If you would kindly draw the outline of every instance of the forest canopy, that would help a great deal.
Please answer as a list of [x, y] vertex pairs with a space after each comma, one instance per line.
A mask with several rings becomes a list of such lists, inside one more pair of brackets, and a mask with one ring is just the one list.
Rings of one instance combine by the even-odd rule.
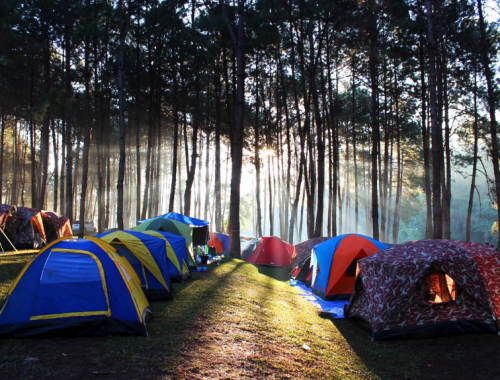
[[363, 233], [390, 244], [423, 237], [498, 242], [500, 180], [496, 114], [498, 109], [498, 2], [478, 0], [366, 0], [362, 1], [192, 0], [33, 0], [5, 0], [0, 15], [0, 184], [0, 202], [56, 211], [73, 220], [94, 220], [99, 232], [111, 228], [130, 228], [140, 220], [173, 211], [210, 221], [212, 230], [232, 233], [232, 253], [238, 257], [241, 232], [255, 236], [276, 235], [293, 244], [316, 236], [335, 236], [346, 232]]

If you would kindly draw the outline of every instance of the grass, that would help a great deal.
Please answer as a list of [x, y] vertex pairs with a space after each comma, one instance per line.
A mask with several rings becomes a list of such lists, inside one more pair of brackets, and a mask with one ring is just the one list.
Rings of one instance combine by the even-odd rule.
[[[274, 378], [279, 379], [438, 379], [446, 375], [451, 378], [494, 378], [500, 376], [497, 364], [499, 338], [493, 335], [475, 335], [405, 341], [371, 342], [370, 336], [352, 321], [324, 319], [318, 316], [316, 309], [299, 296], [298, 290], [288, 285], [285, 272], [270, 268], [256, 267], [239, 260], [225, 259], [220, 266], [212, 265], [206, 273], [194, 273], [194, 279], [181, 284], [174, 284], [175, 301], [155, 302], [151, 305], [155, 314], [148, 324], [149, 337], [106, 337], [2, 340], [0, 344], [0, 378], [81, 379], [96, 377], [115, 379], [237, 379], [243, 378], [262, 379]], [[0, 287], [5, 287], [22, 268], [22, 262], [29, 258], [0, 258]], [[305, 343], [311, 350], [302, 348]]]

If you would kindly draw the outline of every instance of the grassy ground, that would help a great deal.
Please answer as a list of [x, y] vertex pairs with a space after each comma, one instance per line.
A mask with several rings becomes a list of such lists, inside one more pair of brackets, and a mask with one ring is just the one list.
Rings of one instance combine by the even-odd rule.
[[[69, 379], [105, 378], [110, 379], [310, 379], [348, 379], [365, 378], [398, 379], [438, 379], [446, 377], [455, 379], [500, 378], [498, 359], [500, 338], [494, 335], [475, 335], [405, 341], [371, 342], [370, 336], [352, 321], [323, 319], [317, 315], [316, 309], [298, 295], [298, 290], [289, 286], [284, 272], [267, 268], [259, 268], [241, 261], [227, 259], [219, 266], [211, 265], [207, 273], [194, 273], [194, 279], [181, 284], [174, 284], [175, 301], [151, 303], [155, 314], [148, 324], [149, 337], [62, 338], [52, 339], [17, 339], [0, 341], [0, 378]], [[10, 282], [27, 258], [0, 258], [0, 285]], [[310, 350], [302, 348], [305, 343]]]

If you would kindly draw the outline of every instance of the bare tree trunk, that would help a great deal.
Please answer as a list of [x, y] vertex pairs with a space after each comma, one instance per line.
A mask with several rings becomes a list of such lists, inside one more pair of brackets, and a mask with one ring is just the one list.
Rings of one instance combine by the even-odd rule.
[[430, 163], [429, 140], [429, 135], [427, 127], [426, 105], [427, 89], [425, 77], [424, 39], [423, 33], [421, 33], [419, 39], [420, 68], [421, 90], [422, 128], [423, 153], [424, 159], [424, 187], [426, 203], [426, 225], [425, 238], [428, 239], [432, 238], [433, 233], [432, 224], [432, 215], [431, 192], [431, 172]]
[[[80, 229], [79, 234], [84, 235], [85, 233], [85, 220], [86, 202], [88, 179], [89, 157], [92, 123], [91, 119], [90, 98], [90, 51], [88, 31], [85, 35], [85, 67], [84, 71], [85, 79], [85, 116], [86, 114], [85, 127], [84, 144], [82, 168], [82, 182], [80, 202]], [[90, 0], [86, 0], [86, 8], [85, 13], [89, 12]]]
[[473, 203], [475, 187], [475, 183], [477, 171], [478, 147], [478, 125], [477, 102], [477, 75], [476, 66], [475, 64], [474, 83], [474, 117], [473, 132], [474, 136], [473, 159], [473, 164], [471, 184], [468, 206], [467, 214], [466, 227], [466, 241], [471, 241], [471, 222]]
[[451, 239], [451, 161], [450, 138], [449, 113], [448, 88], [448, 76], [447, 69], [446, 52], [443, 51], [444, 62], [443, 63], [443, 74], [444, 78], [443, 85], [443, 89], [445, 121], [445, 151], [446, 173], [445, 187], [443, 193], [443, 199], [447, 202], [443, 202], [446, 206], [444, 213], [444, 235], [445, 239]]
[[76, 145], [75, 164], [75, 168], [73, 178], [73, 187], [72, 191], [73, 191], [72, 197], [73, 201], [73, 205], [74, 213], [78, 215], [77, 212], [78, 208], [77, 207], [77, 200], [78, 200], [77, 196], [78, 184], [79, 171], [80, 163], [80, 155], [81, 149], [80, 140], [80, 136], [76, 135], [76, 141], [77, 147]]
[[236, 258], [241, 258], [240, 235], [240, 222], [239, 218], [240, 206], [240, 190], [243, 146], [243, 133], [244, 127], [243, 123], [245, 99], [244, 95], [245, 93], [245, 64], [244, 41], [245, 27], [244, 29], [245, 0], [238, 0], [238, 19], [237, 36], [227, 16], [225, 5], [225, 0], [221, 0], [227, 25], [232, 38], [236, 53], [237, 67], [237, 85], [236, 108], [236, 122], [233, 130], [232, 147], [232, 169], [230, 207], [231, 241], [231, 255]]
[[356, 135], [355, 114], [356, 101], [355, 96], [356, 92], [355, 71], [355, 57], [353, 54], [352, 63], [352, 128], [353, 150], [353, 157], [354, 175], [355, 201], [354, 209], [355, 217], [354, 228], [354, 232], [357, 233], [358, 231], [359, 218], [358, 213], [359, 213], [358, 200], [358, 171], [357, 164]]
[[[175, 197], [175, 192], [177, 177], [178, 154], [179, 136], [178, 103], [178, 91], [177, 76], [177, 72], [174, 68], [173, 73], [173, 107], [174, 129], [173, 149], [172, 154], [172, 172], [170, 192], [169, 206], [168, 211], [173, 213], [174, 209]], [[173, 64], [176, 66], [176, 63]]]
[[13, 164], [12, 192], [10, 204], [17, 205], [18, 201], [17, 192], [18, 194], [18, 189], [17, 185], [18, 179], [18, 139], [17, 124], [18, 122], [16, 117], [13, 124], [13, 136], [12, 134], [13, 142], [13, 156], [12, 160]]
[[[490, 66], [490, 60], [489, 52], [491, 51], [490, 46], [486, 32], [486, 27], [483, 13], [481, 0], [477, 0], [481, 35], [481, 59], [482, 57], [484, 71], [487, 82], [488, 96], [488, 105], [490, 117], [491, 152], [493, 164], [497, 205], [500, 201], [500, 171], [498, 159], [499, 159], [499, 154], [497, 136], [496, 105], [496, 88], [493, 75]], [[497, 207], [498, 215], [498, 222], [500, 226], [500, 207]], [[499, 232], [497, 246], [500, 247], [500, 234]]]
[[[192, 188], [194, 181], [196, 172], [197, 156], [197, 144], [198, 130], [201, 116], [199, 108], [200, 100], [200, 70], [197, 66], [196, 81], [195, 79], [196, 95], [195, 108], [193, 118], [191, 145], [192, 146], [191, 159], [191, 166], [187, 165], [187, 176], [185, 192], [184, 197], [184, 214], [188, 216], [191, 212], [191, 198]], [[187, 154], [187, 148], [186, 150], [186, 156]]]
[[[111, 163], [110, 144], [110, 140], [108, 138], [106, 146], [106, 205], [105, 210], [104, 229], [108, 229], [110, 225], [110, 221], [111, 199]], [[109, 119], [107, 117], [107, 122]]]
[[[41, 148], [40, 152], [41, 158], [41, 184], [37, 209], [44, 209], [46, 198], [48, 178], [49, 160], [49, 139], [50, 107], [48, 107], [43, 114], [41, 132]], [[49, 32], [49, 22], [47, 13], [50, 10], [46, 9], [47, 5], [43, 5], [41, 8], [41, 22], [43, 26], [42, 37], [42, 52], [44, 72], [44, 91], [45, 101], [48, 102], [51, 85], [51, 44]]]
[[[211, 130], [209, 126], [207, 129], [206, 140], [206, 161], [205, 172], [206, 170], [205, 177], [205, 201], [204, 216], [204, 220], [208, 220], [208, 213], [210, 198], [210, 171], [209, 173], [210, 165], [210, 134]], [[200, 169], [200, 173], [201, 175], [201, 171]]]
[[216, 231], [223, 231], [223, 222], [221, 212], [221, 159], [220, 155], [221, 135], [221, 103], [222, 93], [220, 79], [220, 59], [218, 59], [216, 70], [215, 86], [216, 94], [216, 107], [215, 130], [215, 164], [214, 162], [215, 170], [214, 191], [215, 225]]
[[255, 95], [256, 99], [255, 110], [254, 141], [255, 158], [256, 178], [256, 208], [257, 218], [256, 222], [257, 228], [256, 230], [257, 236], [263, 236], [262, 227], [262, 217], [261, 206], [260, 191], [261, 193], [260, 184], [261, 179], [260, 172], [261, 168], [260, 151], [260, 109], [259, 86], [259, 57], [257, 54], [256, 63], [256, 69], [255, 88], [256, 90]]
[[[317, 185], [318, 190], [317, 197], [316, 219], [311, 229], [314, 231], [311, 237], [318, 237], [322, 236], [323, 224], [324, 195], [325, 175], [325, 150], [323, 138], [323, 119], [322, 121], [318, 97], [318, 92], [316, 86], [316, 68], [314, 56], [314, 49], [313, 32], [314, 26], [311, 20], [309, 27], [309, 35], [310, 65], [309, 69], [310, 77], [310, 89], [312, 98], [314, 105], [316, 129], [317, 163]], [[318, 44], [321, 48], [321, 43]]]
[[377, 22], [375, 12], [375, 7], [374, 0], [370, 0], [369, 19], [370, 51], [369, 63], [371, 83], [371, 115], [372, 137], [372, 169], [371, 173], [372, 191], [372, 218], [373, 238], [379, 241], [379, 223], [378, 200], [378, 189], [377, 184], [378, 168], [379, 142], [380, 138], [379, 133], [378, 95], [378, 77], [377, 73], [378, 59], [378, 40]]
[[331, 64], [329, 43], [327, 41], [327, 62], [328, 84], [328, 90], [330, 115], [333, 132], [332, 130], [332, 137], [333, 161], [331, 165], [333, 166], [332, 179], [332, 217], [331, 236], [333, 237], [337, 236], [337, 222], [338, 188], [338, 168], [339, 164], [338, 143], [338, 124], [335, 111], [331, 70]]
[[397, 71], [395, 68], [395, 94], [396, 122], [397, 154], [397, 168], [398, 168], [396, 192], [396, 197], [394, 209], [393, 223], [392, 230], [392, 240], [393, 244], [396, 244], [398, 239], [399, 227], [400, 213], [399, 215], [401, 201], [402, 189], [402, 165], [401, 154], [400, 131], [399, 106], [399, 99], [397, 75]]
[[3, 178], [4, 158], [4, 145], [5, 123], [5, 114], [3, 109], [2, 108], [1, 119], [1, 124], [0, 145], [0, 204], [3, 203]]
[[287, 166], [286, 175], [285, 196], [284, 203], [285, 201], [284, 220], [284, 239], [292, 244], [294, 242], [289, 240], [289, 227], [288, 222], [289, 218], [291, 177], [291, 160], [292, 156], [291, 147], [291, 123], [289, 113], [287, 98], [288, 91], [285, 85], [284, 76], [284, 71], [280, 63], [281, 81], [283, 101], [285, 112], [286, 127], [287, 149]]
[[442, 228], [441, 190], [441, 169], [442, 147], [442, 133], [440, 124], [437, 118], [436, 76], [436, 46], [434, 36], [435, 23], [434, 20], [435, 10], [433, 10], [434, 0], [426, 0], [428, 28], [429, 58], [429, 76], [430, 98], [430, 108], [432, 135], [432, 156], [433, 178], [432, 184], [433, 202], [433, 239], [441, 239], [443, 235]]
[[124, 191], [123, 187], [125, 171], [125, 162], [126, 158], [125, 147], [125, 136], [126, 132], [125, 119], [124, 89], [123, 85], [124, 63], [125, 39], [128, 33], [130, 19], [128, 15], [126, 20], [124, 19], [123, 0], [118, 0], [119, 18], [119, 26], [120, 30], [119, 41], [119, 64], [118, 81], [119, 103], [119, 119], [120, 127], [119, 142], [120, 154], [117, 183], [117, 221], [118, 229], [123, 230], [124, 228], [124, 217], [123, 213], [124, 201]]

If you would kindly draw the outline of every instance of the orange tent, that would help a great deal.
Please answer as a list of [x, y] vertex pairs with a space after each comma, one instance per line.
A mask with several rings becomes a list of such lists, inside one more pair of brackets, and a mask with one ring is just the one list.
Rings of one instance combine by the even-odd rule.
[[312, 272], [311, 287], [313, 292], [321, 298], [327, 300], [336, 300], [349, 299], [353, 290], [357, 265], [357, 261], [361, 259], [386, 248], [388, 246], [369, 237], [357, 234], [345, 234], [328, 240], [315, 246], [312, 251], [311, 262], [312, 260]]

